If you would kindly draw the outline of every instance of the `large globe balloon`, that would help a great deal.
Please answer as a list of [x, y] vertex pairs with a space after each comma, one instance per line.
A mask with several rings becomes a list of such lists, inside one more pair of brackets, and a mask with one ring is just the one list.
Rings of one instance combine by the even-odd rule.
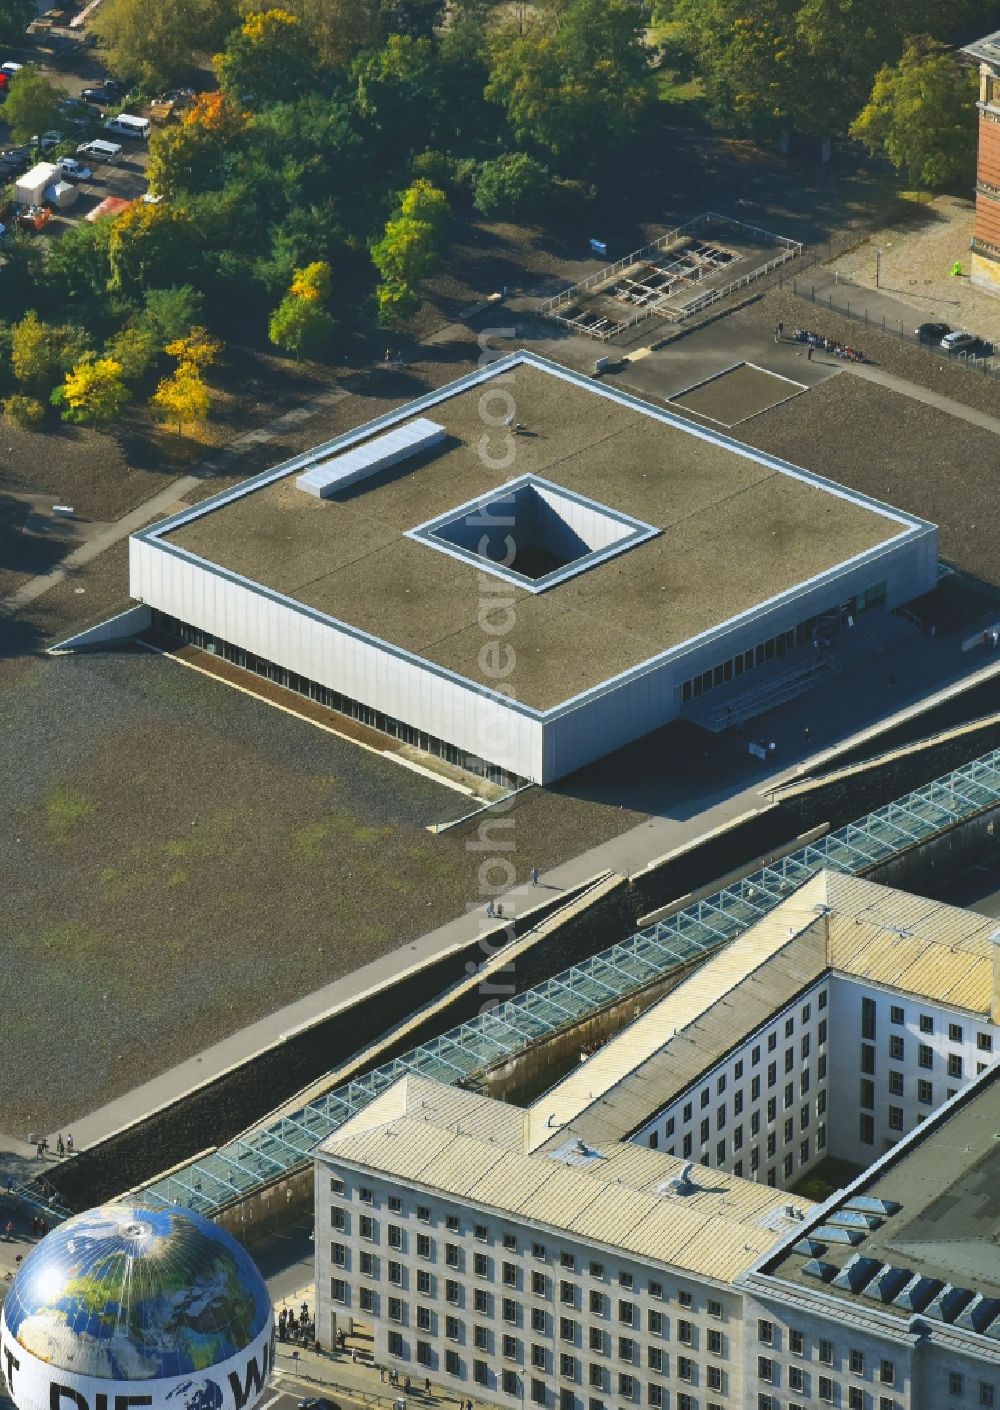
[[158, 1212], [114, 1203], [69, 1219], [49, 1233], [26, 1258], [7, 1293], [0, 1319], [0, 1365], [17, 1410], [123, 1410], [146, 1405], [159, 1410], [251, 1410], [266, 1388], [273, 1361], [274, 1323], [268, 1289], [248, 1254], [228, 1233], [192, 1211], [179, 1208]]

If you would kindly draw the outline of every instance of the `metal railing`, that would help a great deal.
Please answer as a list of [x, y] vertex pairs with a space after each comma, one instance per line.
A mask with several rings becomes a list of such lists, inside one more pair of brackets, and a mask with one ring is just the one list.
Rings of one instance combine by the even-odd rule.
[[[706, 212], [675, 228], [651, 243], [634, 251], [539, 304], [536, 312], [562, 322], [589, 336], [605, 341], [655, 315], [679, 322], [744, 287], [802, 253], [802, 243], [715, 212]], [[778, 256], [726, 285], [706, 292], [679, 308], [651, 304], [640, 308], [628, 317], [602, 328], [591, 328], [575, 319], [559, 314], [559, 309], [570, 306], [585, 293], [607, 283], [623, 270], [652, 257], [685, 235], [695, 234], [711, 225], [723, 225], [752, 237], [762, 244], [776, 244], [782, 247]]]

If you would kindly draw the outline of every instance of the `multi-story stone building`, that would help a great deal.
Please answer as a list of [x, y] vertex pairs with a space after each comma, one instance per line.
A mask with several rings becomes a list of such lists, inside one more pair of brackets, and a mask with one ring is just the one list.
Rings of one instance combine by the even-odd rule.
[[[405, 1077], [323, 1143], [316, 1160], [317, 1302], [321, 1339], [330, 1339], [344, 1318], [372, 1326], [377, 1360], [500, 1406], [531, 1403], [557, 1410], [623, 1410], [640, 1403], [661, 1410], [800, 1410], [823, 1403], [850, 1410], [953, 1410], [966, 1405], [992, 1406], [1000, 1385], [1000, 1261], [994, 1259], [989, 1205], [1000, 1168], [991, 1111], [1000, 1101], [991, 1059], [997, 1041], [994, 921], [829, 871], [811, 880], [525, 1110], [421, 1078]], [[829, 1155], [868, 1169], [820, 1208], [782, 1191]]]
[[1000, 32], [995, 32], [965, 47], [963, 52], [978, 62], [980, 70], [980, 88], [978, 102], [978, 141], [975, 226], [971, 246], [971, 282], [984, 288], [1000, 293]]

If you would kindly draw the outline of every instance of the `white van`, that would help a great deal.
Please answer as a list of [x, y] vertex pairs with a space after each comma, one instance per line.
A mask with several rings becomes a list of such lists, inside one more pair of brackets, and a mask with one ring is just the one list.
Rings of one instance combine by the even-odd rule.
[[147, 119], [125, 113], [122, 113], [114, 117], [107, 119], [104, 125], [105, 130], [130, 138], [148, 140], [151, 132], [151, 122]]
[[94, 139], [81, 145], [77, 149], [77, 155], [89, 157], [92, 161], [113, 164], [117, 162], [121, 156], [123, 150], [120, 145], [98, 139]]

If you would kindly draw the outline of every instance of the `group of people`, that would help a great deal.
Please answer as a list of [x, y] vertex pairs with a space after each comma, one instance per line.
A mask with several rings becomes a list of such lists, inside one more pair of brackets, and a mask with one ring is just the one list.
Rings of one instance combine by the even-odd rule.
[[279, 1341], [284, 1342], [297, 1342], [307, 1345], [315, 1342], [315, 1324], [310, 1320], [308, 1303], [302, 1302], [298, 1318], [294, 1309], [282, 1307], [279, 1313], [277, 1327]]
[[796, 328], [793, 333], [796, 341], [807, 344], [811, 353], [813, 349], [819, 348], [830, 353], [839, 358], [862, 364], [865, 360], [864, 355], [861, 351], [811, 330]]
[[[74, 1142], [72, 1134], [68, 1132], [65, 1142], [60, 1132], [56, 1140], [56, 1155], [61, 1159], [67, 1154], [72, 1154], [74, 1150]], [[47, 1136], [42, 1136], [36, 1143], [36, 1155], [37, 1159], [43, 1159], [49, 1149], [49, 1144]]]

